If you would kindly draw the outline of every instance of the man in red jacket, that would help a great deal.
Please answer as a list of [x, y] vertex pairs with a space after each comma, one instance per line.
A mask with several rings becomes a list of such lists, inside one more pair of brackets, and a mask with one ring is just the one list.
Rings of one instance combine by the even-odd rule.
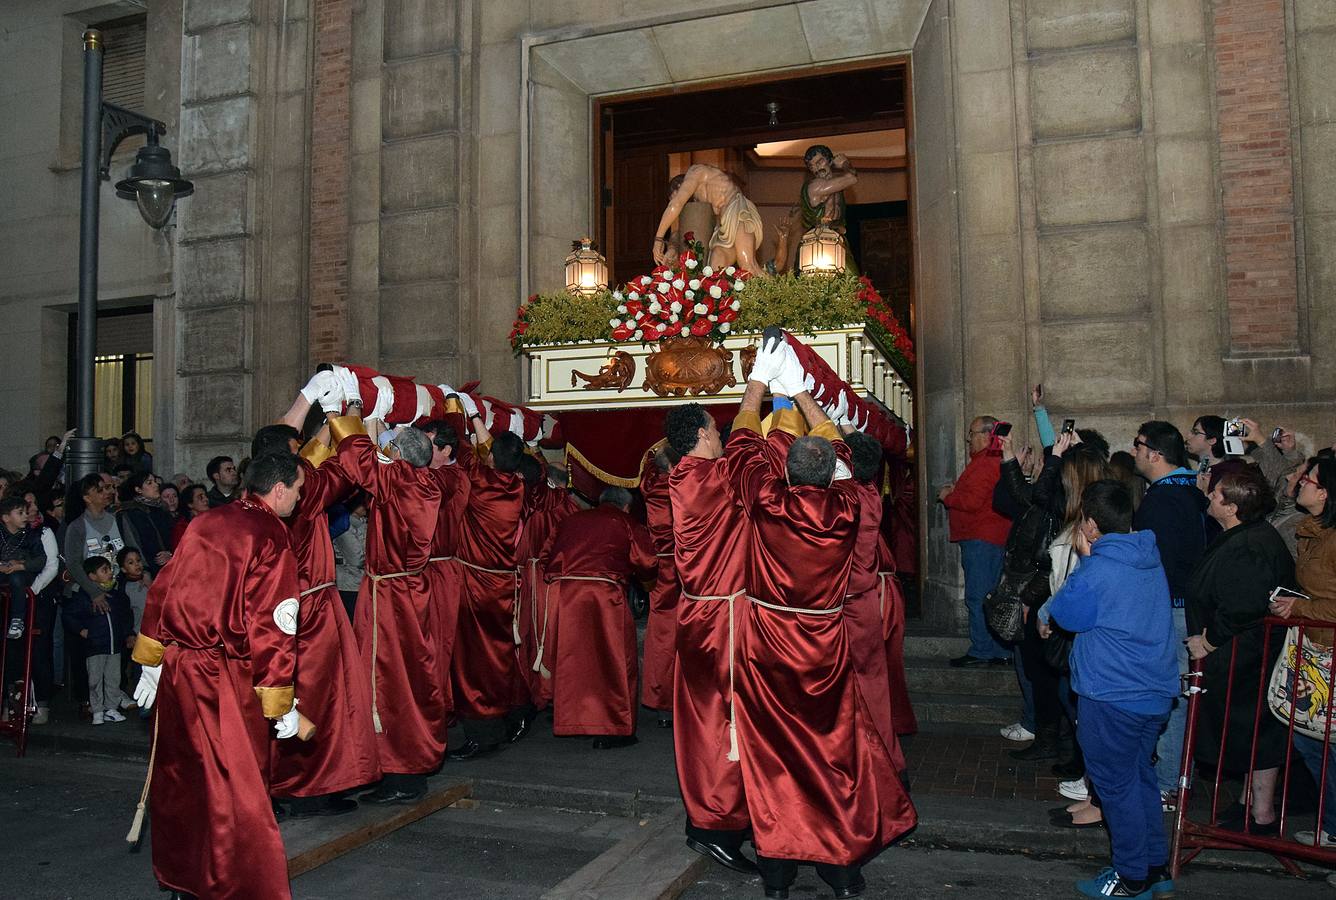
[[983, 599], [999, 580], [1010, 521], [993, 510], [992, 498], [1000, 473], [1001, 451], [993, 443], [991, 433], [997, 421], [993, 416], [980, 416], [972, 420], [966, 433], [970, 459], [956, 482], [939, 488], [938, 498], [948, 510], [950, 542], [959, 544], [965, 583], [965, 601], [969, 618], [970, 648], [966, 655], [950, 660], [952, 667], [960, 667], [1010, 663], [1010, 655], [989, 631], [983, 607]]

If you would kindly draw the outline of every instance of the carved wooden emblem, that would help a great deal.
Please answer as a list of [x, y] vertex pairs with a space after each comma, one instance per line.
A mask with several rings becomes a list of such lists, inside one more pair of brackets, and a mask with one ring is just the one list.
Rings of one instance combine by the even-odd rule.
[[750, 344], [739, 350], [739, 356], [744, 382], [750, 378], [751, 372], [754, 365], [756, 355], [758, 348], [758, 344]]
[[615, 388], [619, 393], [628, 387], [636, 372], [636, 362], [630, 354], [624, 351], [617, 351], [602, 367], [596, 375], [589, 375], [576, 371], [572, 371], [571, 386], [576, 387], [577, 377], [585, 381], [584, 390], [598, 390]]
[[717, 394], [726, 387], [737, 386], [733, 373], [731, 352], [703, 337], [687, 336], [663, 340], [646, 360], [646, 374], [642, 390], [651, 391], [658, 396], [673, 396]]

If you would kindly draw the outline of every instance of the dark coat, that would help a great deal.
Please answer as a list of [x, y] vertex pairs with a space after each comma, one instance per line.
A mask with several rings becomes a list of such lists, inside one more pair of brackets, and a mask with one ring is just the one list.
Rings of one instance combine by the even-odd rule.
[[[1271, 524], [1264, 520], [1235, 526], [1214, 539], [1197, 564], [1188, 583], [1186, 616], [1188, 635], [1206, 633], [1207, 642], [1217, 648], [1203, 660], [1201, 714], [1195, 751], [1198, 764], [1213, 770], [1219, 757], [1221, 733], [1225, 734], [1224, 770], [1231, 774], [1283, 765], [1287, 742], [1286, 728], [1264, 709], [1259, 720], [1256, 761], [1250, 765], [1254, 718], [1257, 714], [1259, 680], [1269, 677], [1284, 637], [1283, 629], [1275, 629], [1264, 652], [1262, 620], [1268, 613], [1268, 599], [1275, 586], [1296, 587], [1294, 562], [1282, 538]], [[1232, 687], [1229, 672], [1232, 654], [1235, 660]], [[1226, 726], [1226, 694], [1229, 698]]]
[[1026, 482], [1016, 460], [1005, 461], [1001, 468], [1000, 483], [1004, 485], [1012, 501], [1020, 511], [1008, 535], [1004, 553], [1004, 571], [1017, 575], [1029, 574], [1034, 576], [1023, 598], [1027, 606], [1036, 609], [1049, 598], [1049, 577], [1051, 565], [1048, 549], [1062, 521], [1063, 497], [1061, 478], [1062, 459], [1049, 455], [1043, 470], [1032, 486]]
[[110, 613], [98, 613], [93, 610], [90, 596], [82, 589], [76, 592], [63, 606], [63, 620], [66, 631], [75, 634], [84, 629], [88, 629], [89, 634], [85, 641], [85, 652], [89, 655], [119, 653], [125, 646], [125, 638], [134, 634], [134, 615], [128, 599], [123, 591], [113, 588], [104, 595], [110, 606]]

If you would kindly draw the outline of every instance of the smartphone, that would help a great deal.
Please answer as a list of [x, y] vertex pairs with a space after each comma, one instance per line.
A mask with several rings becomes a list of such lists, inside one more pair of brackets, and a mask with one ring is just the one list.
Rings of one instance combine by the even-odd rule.
[[1283, 437], [1284, 431], [1283, 427], [1277, 427], [1272, 431], [1270, 438], [1273, 443], [1279, 445]]
[[1063, 421], [1061, 432], [1065, 434], [1069, 434], [1075, 432], [1076, 419], [1068, 418]]
[[1239, 437], [1246, 436], [1248, 432], [1246, 427], [1239, 418], [1235, 417], [1227, 420], [1224, 429], [1224, 436], [1229, 437]]
[[1012, 429], [1012, 424], [1008, 422], [998, 422], [993, 426], [991, 434], [992, 438], [1000, 438], [1009, 435]]

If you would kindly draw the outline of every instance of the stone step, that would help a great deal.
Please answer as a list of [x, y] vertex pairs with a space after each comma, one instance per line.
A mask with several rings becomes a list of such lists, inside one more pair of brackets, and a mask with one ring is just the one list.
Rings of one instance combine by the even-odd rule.
[[952, 668], [945, 657], [925, 658], [907, 658], [905, 662], [907, 683], [911, 693], [954, 694], [965, 696], [1004, 696], [1019, 697], [1019, 688], [1013, 666], [965, 668]]
[[[986, 726], [1000, 727], [1017, 721], [1020, 713], [1020, 702], [1018, 697], [997, 696], [926, 692], [913, 692], [911, 698], [916, 716], [921, 726], [968, 726], [972, 728]], [[952, 730], [948, 727], [942, 730]]]
[[907, 631], [905, 639], [905, 658], [939, 658], [944, 660], [965, 655], [970, 647], [969, 638], [928, 632], [918, 632], [911, 628]]

